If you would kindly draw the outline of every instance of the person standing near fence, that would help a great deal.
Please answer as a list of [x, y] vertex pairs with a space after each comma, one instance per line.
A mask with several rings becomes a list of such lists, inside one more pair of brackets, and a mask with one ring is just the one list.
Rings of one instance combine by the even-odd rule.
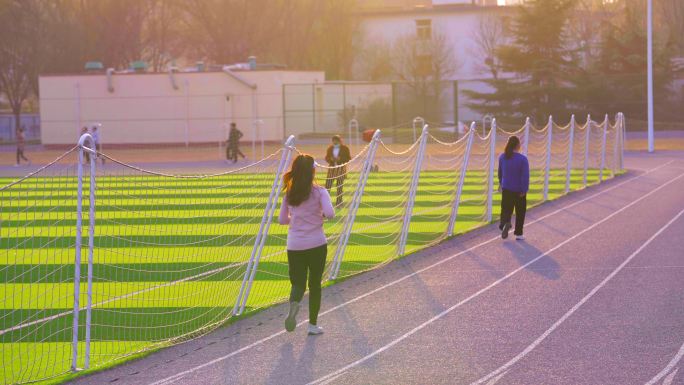
[[234, 164], [235, 162], [236, 164], [239, 154], [244, 160], [245, 156], [239, 148], [239, 140], [243, 137], [243, 133], [239, 130], [237, 128], [235, 123], [231, 123], [226, 151], [226, 156], [228, 160], [232, 159]]
[[526, 196], [529, 189], [529, 163], [527, 157], [519, 153], [520, 147], [520, 139], [516, 136], [511, 136], [508, 140], [504, 152], [499, 158], [498, 174], [499, 190], [502, 194], [500, 223], [499, 227], [503, 239], [507, 239], [511, 224], [511, 218], [514, 211], [516, 216], [514, 233], [516, 236], [516, 240], [524, 240], [523, 230], [527, 205]]
[[[84, 158], [84, 160], [86, 164], [89, 164], [90, 160], [90, 156], [89, 152], [85, 151], [83, 152]], [[83, 126], [81, 132], [80, 136], [81, 136], [90, 132], [87, 126]]]
[[279, 215], [279, 224], [288, 225], [287, 250], [289, 277], [292, 286], [289, 301], [289, 311], [284, 326], [289, 333], [296, 328], [296, 318], [302, 298], [306, 289], [308, 274], [309, 300], [309, 316], [308, 335], [315, 335], [322, 334], [323, 330], [317, 323], [317, 319], [320, 308], [321, 296], [321, 282], [327, 255], [327, 240], [323, 230], [324, 219], [334, 217], [334, 211], [328, 191], [314, 183], [315, 169], [315, 161], [310, 155], [298, 155], [293, 162], [291, 170], [284, 175], [284, 189], [285, 193]]
[[332, 138], [332, 144], [327, 148], [325, 160], [331, 168], [328, 169], [326, 181], [326, 186], [325, 186], [329, 193], [335, 181], [337, 189], [336, 196], [336, 205], [339, 206], [343, 201], [343, 185], [347, 174], [346, 164], [351, 160], [351, 156], [349, 147], [343, 144], [340, 136], [335, 134]]
[[25, 148], [25, 144], [24, 127], [22, 127], [17, 131], [16, 144], [16, 167], [20, 166], [20, 162], [22, 159], [28, 163], [28, 165], [31, 165], [31, 161], [24, 155]]
[[96, 156], [101, 158], [102, 162], [103, 166], [105, 162], [105, 157], [100, 156], [101, 147], [100, 138], [100, 133], [98, 130], [98, 125], [93, 125], [91, 134], [94, 142], [95, 144], [95, 148], [98, 154]]

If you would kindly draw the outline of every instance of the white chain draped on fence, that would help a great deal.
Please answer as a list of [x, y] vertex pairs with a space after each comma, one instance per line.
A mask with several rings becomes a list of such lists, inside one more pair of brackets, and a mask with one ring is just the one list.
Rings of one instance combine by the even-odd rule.
[[[281, 202], [282, 177], [299, 151], [292, 136], [280, 150], [248, 166], [213, 175], [182, 176], [159, 173], [132, 166], [93, 150], [92, 138], [86, 133], [75, 147], [42, 169], [0, 188], [0, 243], [2, 247], [2, 319], [0, 334], [3, 367], [1, 384], [20, 383], [57, 377], [76, 370], [98, 368], [134, 354], [196, 338], [240, 314], [284, 300], [289, 295], [285, 226], [271, 225]], [[543, 128], [536, 128], [528, 121], [516, 132], [503, 132], [493, 119], [490, 132], [481, 136], [474, 123], [464, 135], [454, 142], [444, 142], [425, 125], [413, 145], [397, 148], [384, 143], [379, 129], [347, 164], [331, 167], [317, 164], [317, 179], [330, 190], [337, 216], [324, 226], [329, 239], [326, 280], [338, 279], [381, 266], [397, 258], [435, 244], [451, 236], [491, 222], [498, 215], [497, 157], [510, 134], [518, 135], [530, 162], [531, 184], [528, 201], [531, 206], [611, 177], [623, 169], [624, 116], [619, 113], [612, 125], [607, 115], [601, 124], [588, 119], [582, 126], [573, 119], [563, 128], [550, 119]], [[96, 160], [102, 156], [109, 161], [106, 167], [96, 168]]]

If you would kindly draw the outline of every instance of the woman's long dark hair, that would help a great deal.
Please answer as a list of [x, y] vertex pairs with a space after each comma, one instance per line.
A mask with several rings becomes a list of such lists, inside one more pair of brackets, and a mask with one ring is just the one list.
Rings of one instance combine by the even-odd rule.
[[286, 193], [287, 201], [290, 206], [298, 206], [309, 198], [314, 182], [314, 159], [309, 155], [302, 154], [297, 156], [292, 163], [291, 170], [284, 175], [284, 182], [283, 189]]
[[510, 159], [512, 157], [515, 150], [520, 145], [520, 141], [518, 137], [514, 135], [510, 136], [506, 144], [505, 149], [505, 157], [506, 159]]

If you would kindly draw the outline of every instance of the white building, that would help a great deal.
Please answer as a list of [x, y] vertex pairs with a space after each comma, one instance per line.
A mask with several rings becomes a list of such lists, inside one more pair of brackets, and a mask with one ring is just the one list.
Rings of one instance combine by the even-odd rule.
[[[489, 92], [493, 91], [482, 79], [489, 79], [493, 76], [484, 62], [487, 58], [478, 45], [476, 34], [482, 23], [498, 20], [502, 22], [514, 14], [516, 8], [509, 5], [519, 5], [524, 0], [377, 0], [366, 3], [359, 14], [361, 18], [361, 45], [368, 47], [382, 46], [391, 47], [397, 39], [406, 37], [429, 40], [440, 34], [452, 48], [455, 71], [446, 80], [457, 80], [460, 92], [466, 89], [481, 92]], [[460, 121], [480, 120], [483, 116], [467, 107], [462, 92], [459, 96], [457, 116]], [[358, 68], [364, 68], [363, 57], [359, 63]], [[449, 121], [452, 113], [442, 119]]]
[[283, 110], [283, 85], [295, 83], [323, 83], [326, 75], [320, 71], [250, 70], [229, 71], [211, 72], [135, 73], [88, 73], [73, 75], [55, 75], [41, 76], [39, 80], [40, 94], [41, 140], [45, 145], [66, 145], [75, 143], [83, 125], [95, 122], [102, 123], [101, 139], [104, 144], [158, 144], [215, 143], [226, 139], [229, 122], [235, 122], [244, 135], [243, 140], [279, 141], [289, 133], [284, 131]]
[[488, 78], [492, 76], [483, 64], [485, 58], [480, 53], [475, 38], [475, 32], [480, 26], [481, 18], [489, 16], [505, 17], [513, 14], [513, 8], [500, 5], [518, 4], [521, 0], [499, 1], [498, 6], [496, 0], [435, 0], [429, 1], [385, 0], [365, 5], [361, 14], [362, 45], [391, 44], [399, 38], [408, 36], [423, 39], [430, 39], [437, 33], [443, 35], [452, 46], [457, 69], [450, 79], [464, 80]]

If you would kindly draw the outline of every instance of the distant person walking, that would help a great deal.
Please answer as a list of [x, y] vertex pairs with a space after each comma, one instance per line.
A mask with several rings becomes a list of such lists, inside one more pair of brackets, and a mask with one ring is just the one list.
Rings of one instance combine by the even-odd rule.
[[16, 144], [16, 167], [20, 166], [20, 162], [22, 159], [28, 163], [28, 165], [31, 165], [31, 161], [24, 155], [25, 148], [25, 144], [24, 127], [22, 127], [17, 131]]
[[235, 123], [231, 123], [230, 128], [228, 140], [226, 150], [226, 156], [227, 160], [233, 160], [233, 163], [237, 163], [239, 154], [244, 160], [245, 156], [239, 148], [239, 140], [243, 137], [243, 133], [239, 130], [237, 128]]
[[343, 144], [340, 136], [335, 134], [332, 138], [332, 144], [327, 148], [325, 160], [331, 168], [328, 171], [325, 186], [329, 193], [335, 181], [337, 189], [336, 196], [336, 205], [339, 206], [343, 201], [343, 187], [347, 172], [346, 164], [351, 160], [351, 156], [349, 147]]
[[103, 166], [105, 163], [105, 158], [103, 157], [99, 154], [101, 150], [100, 133], [98, 129], [98, 125], [93, 125], [91, 134], [94, 142], [95, 144], [95, 148], [98, 153], [97, 157], [101, 158]]
[[499, 227], [502, 232], [502, 238], [506, 239], [511, 226], [511, 218], [514, 211], [516, 217], [514, 234], [516, 235], [516, 240], [524, 240], [523, 230], [527, 205], [526, 196], [529, 189], [529, 163], [527, 157], [519, 153], [520, 147], [520, 139], [516, 136], [510, 136], [506, 145], [504, 153], [499, 158], [498, 174], [499, 188], [502, 194], [500, 223]]
[[292, 286], [289, 300], [290, 304], [288, 315], [285, 321], [285, 329], [290, 332], [296, 328], [296, 318], [302, 298], [306, 289], [308, 274], [309, 300], [309, 318], [308, 335], [315, 335], [323, 333], [323, 329], [317, 325], [317, 319], [320, 308], [321, 296], [321, 282], [327, 255], [327, 240], [323, 230], [323, 223], [325, 218], [331, 218], [335, 215], [328, 191], [314, 183], [315, 167], [314, 159], [308, 155], [298, 155], [292, 163], [291, 170], [284, 175], [284, 189], [285, 193], [279, 215], [279, 223], [283, 225], [289, 225], [287, 240], [287, 251], [290, 281]]

